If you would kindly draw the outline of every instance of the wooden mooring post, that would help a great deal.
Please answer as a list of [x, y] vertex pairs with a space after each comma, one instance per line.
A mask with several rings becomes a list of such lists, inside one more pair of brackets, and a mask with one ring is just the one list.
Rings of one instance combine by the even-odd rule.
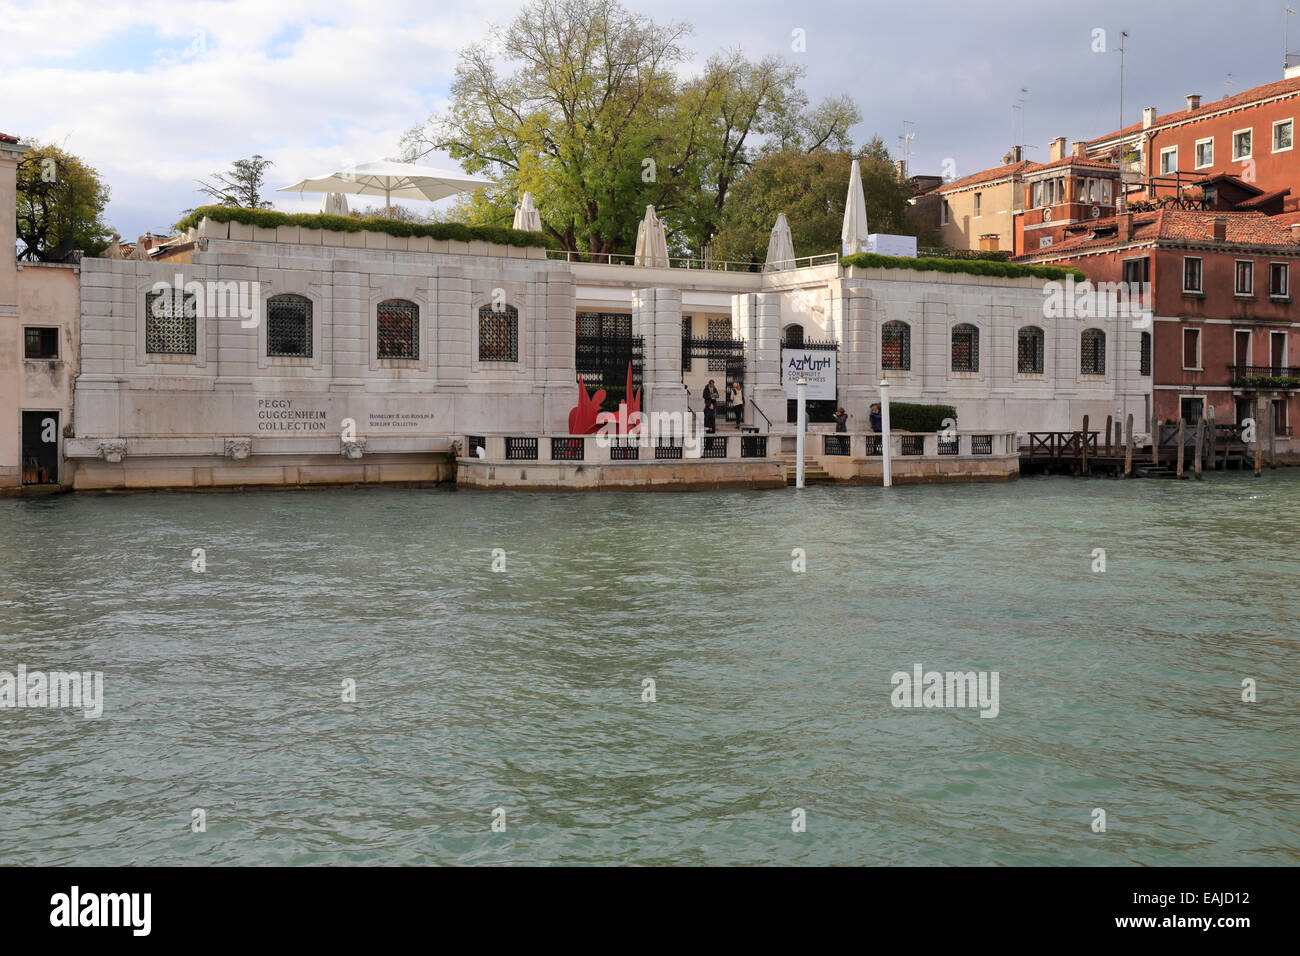
[[1217, 470], [1218, 466], [1217, 459], [1217, 442], [1216, 437], [1217, 429], [1215, 423], [1215, 414], [1213, 405], [1209, 405], [1207, 409], [1208, 420], [1207, 431], [1207, 438], [1209, 467], [1212, 471]]
[[1080, 462], [1081, 474], [1087, 475], [1088, 471], [1088, 433], [1090, 419], [1088, 415], [1084, 415], [1082, 422], [1082, 431], [1080, 439]]
[[1117, 419], [1114, 424], [1115, 446], [1115, 454], [1118, 455], [1124, 443], [1123, 432], [1123, 424], [1121, 420]]
[[1105, 439], [1105, 446], [1104, 453], [1106, 457], [1110, 457], [1112, 453], [1112, 416], [1108, 415], [1106, 420]]
[[1196, 427], [1194, 439], [1193, 464], [1194, 475], [1197, 480], [1202, 479], [1203, 461], [1204, 435], [1205, 418], [1199, 418], [1196, 423]]
[[1153, 466], [1159, 467], [1160, 422], [1158, 416], [1153, 413], [1151, 424], [1152, 460]]
[[1126, 419], [1126, 425], [1127, 437], [1125, 451], [1125, 458], [1124, 473], [1126, 478], [1132, 478], [1133, 459], [1135, 448], [1134, 430], [1133, 428], [1134, 422], [1133, 415], [1129, 414]]
[[1275, 443], [1276, 419], [1276, 408], [1271, 401], [1268, 407], [1269, 408], [1268, 421], [1268, 459], [1270, 469], [1277, 467]]
[[1178, 421], [1176, 440], [1177, 442], [1177, 454], [1176, 477], [1182, 478], [1183, 474], [1185, 453], [1184, 436], [1185, 422], [1181, 417]]

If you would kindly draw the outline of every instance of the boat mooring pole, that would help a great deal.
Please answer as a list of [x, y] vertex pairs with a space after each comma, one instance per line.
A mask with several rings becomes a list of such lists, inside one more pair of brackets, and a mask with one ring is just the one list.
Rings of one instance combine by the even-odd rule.
[[806, 416], [806, 392], [807, 382], [805, 377], [801, 374], [797, 384], [797, 426], [796, 449], [796, 488], [801, 489], [805, 487], [805, 440]]
[[889, 382], [883, 377], [880, 383], [881, 413], [881, 429], [882, 437], [881, 441], [882, 457], [882, 483], [884, 487], [892, 486], [890, 447], [890, 404], [888, 392]]

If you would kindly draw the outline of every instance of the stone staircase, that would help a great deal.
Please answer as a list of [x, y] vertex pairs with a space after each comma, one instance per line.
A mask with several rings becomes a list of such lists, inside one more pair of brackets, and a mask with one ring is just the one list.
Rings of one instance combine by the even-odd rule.
[[[832, 484], [836, 481], [821, 465], [818, 460], [808, 455], [805, 448], [805, 461], [804, 474], [805, 486], [816, 484]], [[797, 478], [797, 464], [796, 455], [792, 452], [782, 452], [779, 456], [782, 461], [785, 472], [787, 486], [795, 486]]]

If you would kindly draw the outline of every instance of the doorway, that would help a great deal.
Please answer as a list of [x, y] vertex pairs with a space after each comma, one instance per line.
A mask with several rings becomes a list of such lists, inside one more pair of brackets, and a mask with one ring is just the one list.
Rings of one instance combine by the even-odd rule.
[[58, 412], [23, 411], [21, 426], [22, 484], [27, 485], [56, 484], [58, 480], [60, 417]]

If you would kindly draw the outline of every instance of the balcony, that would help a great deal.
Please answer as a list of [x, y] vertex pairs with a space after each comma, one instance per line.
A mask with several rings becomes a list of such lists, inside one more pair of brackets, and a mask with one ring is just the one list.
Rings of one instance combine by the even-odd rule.
[[1272, 391], [1300, 389], [1300, 366], [1291, 366], [1275, 365], [1267, 366], [1237, 365], [1228, 365], [1231, 384], [1234, 388], [1242, 389]]

